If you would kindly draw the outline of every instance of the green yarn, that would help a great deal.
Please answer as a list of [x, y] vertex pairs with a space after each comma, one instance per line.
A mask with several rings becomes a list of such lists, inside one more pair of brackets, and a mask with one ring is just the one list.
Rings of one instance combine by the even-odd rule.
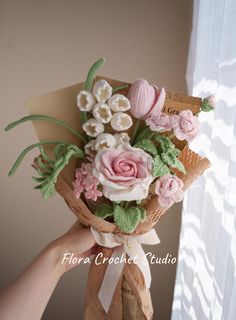
[[[95, 214], [98, 218], [105, 219], [110, 216], [114, 216], [114, 220], [117, 227], [119, 227], [122, 232], [129, 233], [133, 232], [136, 228], [138, 224], [146, 219], [146, 211], [144, 208], [140, 207], [129, 207], [127, 208], [124, 204], [124, 207], [113, 202], [114, 206], [114, 207], [108, 204], [100, 204], [97, 208]], [[124, 203], [129, 205], [129, 202]]]
[[205, 98], [205, 100], [204, 98], [200, 107], [200, 111], [207, 112], [209, 112], [213, 110], [213, 108], [210, 104], [207, 98]]
[[123, 86], [119, 86], [115, 88], [112, 90], [112, 94], [114, 94], [119, 91], [121, 91], [127, 89], [129, 85], [121, 85]]
[[91, 91], [93, 83], [97, 70], [102, 67], [102, 66], [105, 62], [105, 59], [103, 58], [101, 58], [95, 62], [90, 69], [87, 76], [85, 84], [85, 90], [90, 91]]
[[66, 151], [66, 145], [62, 143], [60, 144], [58, 144], [54, 149], [54, 155], [56, 159], [62, 156]]
[[122, 232], [129, 233], [133, 232], [141, 221], [144, 221], [146, 217], [146, 213], [145, 209], [137, 207], [130, 207], [126, 209], [119, 206], [115, 206], [114, 211], [114, 218], [116, 225], [120, 228]]
[[111, 205], [105, 204], [100, 204], [99, 206], [98, 204], [97, 210], [96, 208], [95, 215], [99, 218], [104, 219], [108, 217], [108, 216], [112, 216], [113, 214], [113, 207]]
[[143, 139], [141, 140], [134, 145], [134, 147], [139, 148], [149, 153], [154, 156], [157, 155], [157, 149], [155, 144], [149, 139]]
[[[156, 150], [157, 154], [155, 156], [153, 160], [152, 167], [153, 165], [152, 172], [154, 177], [157, 178], [170, 173], [170, 168], [175, 168], [180, 171], [184, 173], [186, 173], [184, 166], [181, 161], [177, 158], [180, 154], [180, 150], [171, 142], [170, 138], [159, 134], [154, 134], [153, 139], [155, 141], [159, 143], [160, 144], [156, 146]], [[139, 143], [143, 141], [142, 139]], [[148, 135], [148, 130], [147, 133]]]
[[[55, 185], [57, 181], [57, 179], [60, 173], [68, 163], [72, 156], [74, 156], [77, 158], [83, 158], [84, 154], [82, 150], [75, 145], [71, 144], [67, 146], [65, 153], [54, 161], [49, 163], [49, 164], [45, 169], [45, 164], [44, 166], [39, 169], [41, 169], [42, 177], [33, 177], [33, 180], [40, 183], [40, 184], [35, 187], [35, 189], [39, 189], [42, 193], [44, 199], [47, 199], [51, 197], [55, 194], [56, 190], [55, 189]], [[42, 153], [41, 156], [43, 157]], [[47, 161], [46, 158], [45, 161]]]
[[156, 178], [163, 176], [170, 173], [170, 169], [164, 162], [160, 157], [158, 154], [153, 160], [152, 167], [153, 165], [152, 172], [153, 176]]
[[175, 149], [175, 145], [171, 142], [170, 138], [167, 137], [159, 134], [157, 134], [154, 136], [154, 140], [158, 142], [159, 142], [162, 152], [166, 152], [171, 149]]
[[[88, 91], [91, 91], [92, 89], [93, 83], [97, 70], [105, 63], [105, 59], [103, 58], [101, 58], [95, 62], [90, 69], [87, 75], [87, 77], [85, 83], [84, 89]], [[88, 119], [88, 117], [87, 112], [81, 111], [80, 112], [80, 116], [81, 124], [85, 123]]]
[[18, 125], [25, 122], [30, 121], [50, 121], [55, 123], [64, 127], [85, 143], [87, 142], [81, 134], [77, 131], [71, 127], [65, 122], [63, 121], [50, 116], [42, 115], [31, 115], [22, 118], [9, 124], [5, 129], [5, 131], [8, 131]]
[[184, 166], [180, 160], [176, 157], [175, 149], [171, 149], [166, 152], [161, 154], [161, 158], [165, 164], [166, 163], [169, 167], [174, 168], [175, 168], [184, 173], [186, 173]]
[[146, 127], [146, 128], [139, 133], [138, 133], [136, 137], [135, 142], [136, 143], [143, 139], [151, 139], [149, 138], [153, 136], [153, 134], [156, 134], [148, 127]]
[[55, 162], [51, 159], [50, 158], [45, 152], [41, 144], [39, 147], [40, 154], [42, 155], [42, 156], [48, 163], [52, 164]]
[[169, 167], [173, 167], [175, 164], [176, 158], [175, 154], [172, 149], [167, 150], [169, 151], [164, 152], [161, 154], [161, 158], [165, 164], [166, 163]]
[[63, 144], [70, 144], [66, 142], [56, 141], [48, 140], [50, 141], [45, 141], [33, 144], [24, 149], [19, 156], [13, 165], [11, 169], [8, 174], [9, 176], [13, 176], [15, 172], [19, 166], [21, 162], [28, 152], [35, 148], [36, 148], [42, 145], [49, 145], [65, 143]]
[[145, 221], [146, 217], [146, 210], [145, 209], [141, 207], [137, 207], [138, 211], [139, 209], [140, 215], [140, 220], [141, 222]]
[[141, 120], [139, 119], [137, 119], [135, 123], [135, 124], [132, 134], [130, 141], [130, 144], [133, 145], [136, 138], [137, 133], [139, 129]]

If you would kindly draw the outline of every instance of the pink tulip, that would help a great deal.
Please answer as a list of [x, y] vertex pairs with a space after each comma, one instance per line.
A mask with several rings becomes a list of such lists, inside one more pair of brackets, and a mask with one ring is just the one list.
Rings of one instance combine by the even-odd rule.
[[144, 119], [152, 115], [156, 115], [157, 113], [161, 111], [164, 104], [166, 94], [164, 88], [159, 90], [158, 87], [149, 85], [148, 81], [144, 79], [137, 79], [132, 85], [129, 91], [128, 96], [129, 101], [130, 99], [131, 108], [130, 110], [133, 117], [140, 119]]

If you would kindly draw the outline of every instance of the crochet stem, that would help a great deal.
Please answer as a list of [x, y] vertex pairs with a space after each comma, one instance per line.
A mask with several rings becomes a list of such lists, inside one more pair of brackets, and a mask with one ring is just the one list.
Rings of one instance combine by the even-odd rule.
[[135, 126], [132, 134], [131, 141], [130, 142], [132, 146], [134, 142], [139, 128], [140, 123], [140, 119], [138, 119], [135, 124]]
[[[85, 90], [90, 91], [91, 91], [94, 79], [95, 76], [98, 69], [105, 63], [105, 59], [103, 58], [101, 58], [93, 64], [88, 73], [85, 83]], [[80, 116], [81, 122], [82, 124], [86, 122], [88, 118], [87, 112], [80, 111]]]
[[124, 86], [119, 86], [115, 88], [112, 90], [112, 94], [116, 93], [117, 92], [128, 88], [129, 85], [122, 85]]
[[55, 144], [61, 144], [61, 143], [69, 145], [71, 143], [66, 142], [56, 141], [49, 141], [49, 140], [47, 141], [39, 142], [31, 145], [24, 149], [19, 156], [13, 165], [11, 169], [8, 174], [9, 176], [13, 176], [23, 159], [29, 151], [42, 145]]
[[55, 123], [64, 127], [71, 132], [78, 138], [81, 140], [85, 143], [87, 142], [83, 136], [76, 130], [69, 126], [68, 124], [61, 120], [54, 118], [50, 116], [42, 115], [32, 115], [30, 116], [24, 117], [20, 119], [9, 124], [5, 129], [5, 131], [8, 131], [18, 125], [27, 121], [36, 121], [41, 120], [50, 121]]
[[86, 90], [90, 91], [92, 88], [93, 81], [96, 73], [99, 68], [105, 63], [105, 59], [103, 58], [101, 58], [93, 64], [88, 73], [87, 78], [85, 84], [85, 90]]

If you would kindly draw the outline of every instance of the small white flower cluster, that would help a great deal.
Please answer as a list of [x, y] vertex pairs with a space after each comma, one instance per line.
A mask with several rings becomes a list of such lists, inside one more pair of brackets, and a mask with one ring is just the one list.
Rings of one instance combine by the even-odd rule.
[[113, 135], [109, 133], [101, 133], [97, 138], [91, 141], [85, 145], [85, 153], [89, 156], [94, 157], [98, 151], [102, 150], [103, 149], [108, 149], [116, 147], [123, 144], [129, 143], [130, 138], [127, 133], [121, 133]]
[[129, 110], [131, 106], [127, 97], [121, 94], [116, 94], [112, 95], [113, 88], [111, 86], [106, 80], [101, 79], [101, 80], [96, 81], [93, 87], [92, 92], [84, 90], [80, 91], [77, 97], [77, 105], [82, 112], [87, 112], [92, 114], [92, 117], [84, 123], [82, 127], [86, 134], [94, 139], [85, 145], [85, 152], [89, 157], [94, 157], [99, 150], [112, 148], [129, 142], [130, 138], [127, 133], [122, 132], [116, 134], [104, 133], [105, 128], [104, 124], [110, 123], [113, 130], [119, 132], [127, 130], [132, 126], [133, 122], [131, 116], [125, 112]]
[[92, 92], [84, 90], [80, 91], [77, 97], [77, 104], [79, 108], [82, 112], [92, 112], [93, 117], [84, 123], [82, 127], [88, 136], [93, 137], [97, 137], [104, 132], [104, 124], [110, 123], [111, 127], [116, 131], [124, 131], [130, 128], [133, 124], [131, 116], [124, 112], [131, 108], [130, 102], [127, 97], [121, 94], [116, 94], [112, 95], [112, 88], [109, 83], [105, 80], [101, 79], [101, 80], [96, 81], [93, 87]]

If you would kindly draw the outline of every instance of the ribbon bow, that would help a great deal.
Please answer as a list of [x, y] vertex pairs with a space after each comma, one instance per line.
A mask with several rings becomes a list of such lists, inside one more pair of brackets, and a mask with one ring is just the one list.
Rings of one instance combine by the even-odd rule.
[[101, 303], [106, 313], [108, 313], [116, 287], [123, 270], [124, 266], [124, 259], [122, 259], [122, 255], [126, 254], [134, 261], [142, 272], [144, 277], [146, 288], [150, 288], [151, 280], [151, 276], [150, 267], [146, 256], [141, 244], [154, 245], [160, 243], [160, 241], [154, 229], [152, 229], [145, 233], [140, 235], [129, 235], [131, 236], [120, 234], [106, 233], [100, 232], [95, 229], [91, 226], [91, 231], [94, 238], [97, 244], [104, 247], [110, 248], [114, 248], [112, 256], [112, 261], [119, 261], [119, 263], [108, 264], [98, 296]]

